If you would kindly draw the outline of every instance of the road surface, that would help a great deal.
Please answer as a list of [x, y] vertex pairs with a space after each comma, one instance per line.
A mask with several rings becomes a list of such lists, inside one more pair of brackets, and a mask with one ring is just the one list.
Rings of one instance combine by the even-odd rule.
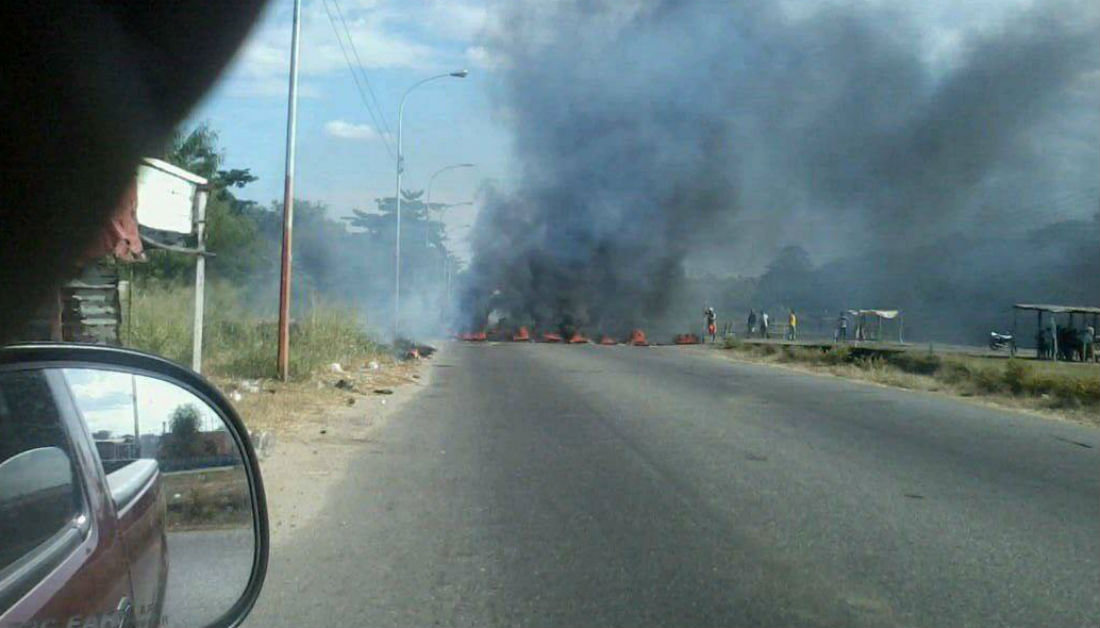
[[174, 531], [167, 532], [169, 566], [165, 602], [158, 628], [186, 628], [209, 625], [218, 619], [221, 614], [227, 612], [244, 591], [250, 576], [254, 550], [254, 534], [250, 525], [246, 528]]
[[701, 349], [509, 344], [449, 344], [431, 361], [431, 381], [353, 460], [347, 478], [334, 488], [321, 515], [272, 553], [268, 582], [249, 625], [520, 625], [524, 626], [779, 625], [1096, 625], [1100, 619], [1100, 430], [985, 407], [944, 397], [724, 360]]

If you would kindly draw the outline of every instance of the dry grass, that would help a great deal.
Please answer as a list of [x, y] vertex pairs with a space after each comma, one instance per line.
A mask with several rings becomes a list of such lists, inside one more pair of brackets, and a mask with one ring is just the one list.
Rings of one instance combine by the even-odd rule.
[[[217, 376], [264, 378], [275, 376], [276, 346], [276, 326], [273, 321], [263, 319], [248, 309], [232, 285], [211, 283], [207, 286], [204, 329], [203, 372]], [[300, 315], [291, 326], [291, 377], [305, 379], [334, 362], [353, 362], [370, 358], [380, 359], [388, 350], [362, 332], [357, 312], [337, 304], [319, 303]], [[125, 345], [151, 352], [189, 366], [191, 359], [193, 296], [193, 287], [147, 281], [134, 289], [131, 319], [122, 329]]]
[[[305, 423], [321, 422], [335, 410], [353, 406], [365, 395], [375, 395], [374, 390], [392, 388], [412, 381], [416, 365], [395, 360], [392, 348], [375, 342], [361, 330], [358, 313], [337, 304], [315, 303], [294, 321], [291, 328], [291, 380], [285, 383], [275, 378], [276, 332], [274, 323], [259, 317], [240, 300], [239, 291], [227, 283], [207, 285], [204, 337], [203, 373], [230, 398], [249, 429], [283, 435]], [[124, 344], [151, 352], [190, 365], [193, 288], [151, 281], [135, 288], [131, 321], [123, 329]], [[340, 371], [333, 371], [332, 364], [340, 365]]]
[[1100, 426], [1100, 365], [938, 354], [912, 351], [873, 354], [860, 356], [844, 345], [823, 350], [819, 348], [745, 343], [734, 340], [726, 343], [725, 348], [737, 358], [755, 362], [781, 364], [813, 372], [826, 372], [838, 376], [906, 389], [939, 392], [977, 399], [1004, 407], [1036, 411], [1046, 415]]

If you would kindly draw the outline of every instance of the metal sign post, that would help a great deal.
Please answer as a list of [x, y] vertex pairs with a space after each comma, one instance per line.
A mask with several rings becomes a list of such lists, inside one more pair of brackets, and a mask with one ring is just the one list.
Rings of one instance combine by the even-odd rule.
[[196, 235], [196, 248], [199, 253], [196, 258], [193, 334], [192, 369], [197, 373], [201, 373], [204, 311], [205, 261], [205, 244], [204, 240], [205, 224], [205, 212], [208, 195], [208, 191], [201, 187], [196, 190], [194, 198], [194, 231]]

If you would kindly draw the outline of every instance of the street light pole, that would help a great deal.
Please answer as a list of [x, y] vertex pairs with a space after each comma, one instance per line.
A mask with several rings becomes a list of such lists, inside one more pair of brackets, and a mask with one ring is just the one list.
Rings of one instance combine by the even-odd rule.
[[[436, 177], [444, 172], [456, 169], [467, 168], [476, 168], [477, 166], [472, 163], [460, 163], [443, 167], [431, 175], [427, 189], [426, 216], [426, 220], [430, 220], [432, 190]], [[425, 228], [425, 244], [428, 245], [428, 230]]]
[[298, 67], [301, 0], [294, 0], [288, 105], [283, 220], [279, 306], [277, 368], [280, 379], [286, 382], [289, 372], [289, 315], [292, 251], [293, 205], [293, 186], [295, 155]]
[[395, 264], [393, 330], [393, 341], [397, 341], [399, 334], [400, 294], [401, 246], [401, 180], [404, 167], [403, 140], [403, 113], [407, 97], [414, 89], [427, 82], [447, 77], [464, 78], [468, 75], [468, 71], [464, 69], [452, 72], [429, 77], [415, 83], [404, 92], [399, 104], [395, 202], [396, 206], [395, 249]]

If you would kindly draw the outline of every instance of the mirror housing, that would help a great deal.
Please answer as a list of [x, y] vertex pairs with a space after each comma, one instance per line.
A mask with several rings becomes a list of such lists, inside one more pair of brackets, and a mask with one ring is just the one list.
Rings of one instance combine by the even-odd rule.
[[[269, 534], [266, 498], [257, 457], [244, 424], [227, 399], [211, 384], [193, 371], [165, 359], [138, 351], [95, 345], [32, 343], [0, 348], [0, 382], [14, 374], [39, 376], [50, 385], [51, 390], [68, 389], [63, 373], [83, 370], [135, 376], [134, 382], [152, 381], [162, 391], [169, 388], [177, 394], [207, 407], [202, 409], [221, 420], [216, 435], [235, 449], [237, 463], [233, 468], [241, 478], [238, 483], [242, 488], [247, 482], [247, 497], [240, 488], [240, 498], [248, 502], [250, 513], [237, 509], [237, 517], [250, 517], [251, 531], [242, 528], [238, 534], [251, 535], [251, 565], [241, 565], [241, 581], [247, 575], [247, 583], [242, 583], [240, 596], [224, 610], [208, 600], [203, 610], [212, 616], [201, 620], [211, 626], [237, 626], [247, 617], [261, 591], [267, 570], [269, 550]], [[102, 495], [89, 499], [89, 508], [109, 500], [111, 512], [147, 487], [153, 485], [163, 515], [165, 495], [161, 483], [165, 476], [177, 470], [153, 458], [131, 455], [130, 463], [108, 473], [98, 446], [103, 443], [93, 442], [86, 423], [70, 433], [83, 431], [85, 443], [72, 443], [74, 454], [82, 454], [86, 466], [94, 466], [100, 476], [111, 476], [112, 482], [100, 482]], [[60, 562], [45, 564], [41, 556], [33, 556], [10, 565], [0, 564], [0, 623], [27, 621], [31, 616], [14, 612], [27, 600], [40, 608], [46, 601], [34, 586], [47, 577], [53, 578]], [[21, 453], [19, 431], [0, 431], [0, 468], [20, 470], [27, 466], [26, 462], [45, 462], [48, 469], [36, 482], [53, 488], [71, 486], [63, 481], [71, 472], [67, 464], [70, 459], [64, 450], [56, 447], [35, 447]], [[152, 615], [142, 615], [147, 609], [133, 608], [132, 593], [119, 599], [116, 610], [112, 597], [111, 615], [131, 614], [130, 624], [147, 625], [151, 617], [161, 626], [162, 597]], [[6, 482], [0, 477], [0, 489], [10, 484], [9, 488], [30, 487], [36, 480], [12, 474], [12, 482]], [[172, 553], [168, 550], [160, 578], [168, 579], [167, 594], [172, 597], [171, 573]], [[0, 428], [4, 428], [4, 413], [13, 416], [13, 409], [2, 407], [4, 400], [0, 393]], [[170, 549], [173, 543], [166, 529], [169, 524], [162, 521], [160, 533]], [[3, 439], [8, 438], [16, 434], [16, 446], [5, 448]], [[88, 608], [84, 618], [103, 612], [103, 608]], [[165, 428], [160, 437], [167, 442], [173, 434]], [[117, 509], [119, 519], [128, 516], [125, 506]], [[87, 531], [89, 517], [82, 513], [79, 518]], [[27, 563], [39, 562], [37, 571], [28, 571]], [[138, 397], [138, 384], [134, 383], [133, 395], [135, 405]], [[204, 477], [217, 469], [198, 469]], [[0, 539], [0, 557], [4, 554], [5, 539]], [[176, 621], [188, 622], [196, 618], [175, 617]], [[81, 415], [74, 400], [71, 404], [75, 414]], [[91, 538], [102, 532], [85, 533], [85, 538]], [[59, 561], [66, 558], [59, 554], [49, 559]], [[200, 436], [213, 436], [215, 432], [201, 432]], [[190, 599], [192, 606], [205, 600]], [[19, 391], [0, 391], [11, 396]], [[65, 608], [73, 608], [74, 601], [70, 600]], [[72, 546], [66, 546], [65, 552], [72, 554]], [[96, 512], [88, 511], [94, 521]], [[0, 495], [0, 502], [4, 502], [6, 495]], [[126, 617], [110, 617], [110, 621]], [[183, 534], [203, 534], [192, 531]], [[151, 398], [163, 398], [163, 394]]]

